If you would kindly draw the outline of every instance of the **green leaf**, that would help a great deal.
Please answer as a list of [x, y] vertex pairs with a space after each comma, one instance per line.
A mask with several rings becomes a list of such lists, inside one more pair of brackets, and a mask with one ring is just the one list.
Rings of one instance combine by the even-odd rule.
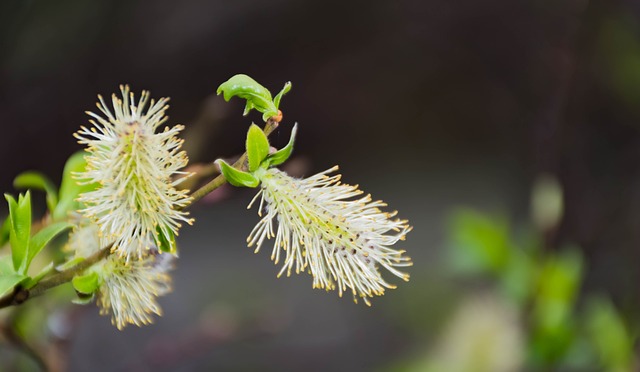
[[296, 135], [297, 131], [297, 123], [295, 123], [291, 133], [290, 139], [287, 145], [281, 149], [267, 157], [267, 162], [269, 166], [276, 166], [281, 164], [285, 162], [291, 156], [293, 149]]
[[175, 235], [171, 229], [161, 229], [159, 225], [157, 228], [157, 236], [156, 243], [160, 251], [175, 255], [177, 254], [177, 245]]
[[0, 295], [3, 295], [7, 293], [17, 285], [21, 283], [28, 276], [17, 274], [11, 274], [4, 276], [0, 276]]
[[282, 96], [290, 91], [292, 86], [292, 84], [290, 81], [286, 83], [285, 84], [282, 90], [275, 96], [274, 100], [274, 104], [277, 109], [280, 107], [280, 103]]
[[603, 370], [612, 371], [631, 371], [634, 363], [634, 337], [631, 335], [626, 323], [609, 299], [597, 297], [589, 301], [586, 319], [586, 328], [591, 342], [594, 346], [595, 350], [599, 357]]
[[28, 252], [25, 270], [24, 273], [26, 273], [34, 257], [55, 237], [65, 230], [73, 227], [73, 224], [66, 222], [57, 222], [59, 223], [54, 223], [44, 228], [34, 235], [31, 239]]
[[465, 209], [454, 212], [450, 225], [450, 234], [453, 246], [450, 252], [454, 269], [465, 274], [491, 274], [500, 276], [509, 261], [511, 252], [511, 246], [508, 223], [505, 218], [487, 216], [473, 210]]
[[222, 93], [225, 100], [228, 101], [235, 96], [245, 99], [247, 101], [243, 115], [247, 115], [254, 108], [263, 114], [263, 120], [268, 120], [271, 116], [276, 116], [278, 112], [277, 108], [272, 99], [271, 93], [264, 87], [248, 76], [243, 74], [237, 74], [219, 86], [217, 90], [218, 95]]
[[85, 152], [77, 152], [68, 159], [65, 165], [63, 173], [59, 196], [59, 201], [53, 213], [54, 220], [58, 220], [66, 218], [69, 211], [71, 211], [79, 209], [79, 204], [76, 200], [80, 194], [94, 190], [98, 186], [95, 184], [78, 184], [77, 180], [74, 177], [74, 173], [82, 172], [86, 170]]
[[17, 202], [10, 194], [4, 194], [9, 204], [9, 208], [11, 224], [10, 238], [12, 257], [14, 268], [19, 274], [25, 274], [26, 270], [26, 258], [30, 240], [31, 224], [31, 204], [29, 191], [24, 195], [20, 194]]
[[251, 174], [237, 169], [231, 166], [223, 160], [219, 159], [215, 161], [219, 165], [221, 172], [229, 183], [234, 186], [239, 187], [247, 187], [254, 188], [259, 185], [259, 180]]
[[538, 281], [531, 313], [531, 326], [533, 334], [533, 344], [532, 351], [537, 359], [551, 365], [564, 357], [568, 351], [576, 335], [576, 321], [573, 315], [576, 300], [582, 278], [583, 259], [579, 250], [572, 249], [559, 252], [548, 257], [542, 265], [538, 274]]
[[248, 159], [249, 171], [253, 172], [258, 169], [263, 160], [268, 156], [270, 146], [267, 137], [260, 127], [252, 123], [248, 131], [246, 142], [246, 148]]
[[12, 258], [9, 256], [5, 256], [0, 259], [0, 296], [5, 294], [19, 284], [24, 280], [28, 278], [27, 276], [16, 273], [13, 267], [12, 262]]
[[14, 180], [13, 184], [16, 189], [35, 189], [45, 191], [47, 204], [49, 211], [53, 212], [58, 202], [58, 192], [56, 186], [43, 174], [39, 172], [30, 171], [19, 174]]
[[75, 276], [72, 280], [72, 284], [75, 290], [83, 294], [92, 294], [98, 289], [100, 282], [98, 274], [95, 272], [91, 272], [91, 273], [79, 276]]

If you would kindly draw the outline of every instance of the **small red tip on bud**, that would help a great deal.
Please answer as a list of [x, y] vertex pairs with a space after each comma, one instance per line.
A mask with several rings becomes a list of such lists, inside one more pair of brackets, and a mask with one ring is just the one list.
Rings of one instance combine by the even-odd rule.
[[281, 110], [278, 110], [278, 111], [277, 115], [273, 117], [276, 122], [279, 123], [281, 122], [283, 118], [283, 114]]

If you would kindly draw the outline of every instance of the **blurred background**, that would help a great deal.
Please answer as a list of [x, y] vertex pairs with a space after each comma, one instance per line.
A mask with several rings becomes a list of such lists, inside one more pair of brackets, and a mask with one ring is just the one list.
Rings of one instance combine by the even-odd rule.
[[[275, 93], [290, 79], [294, 89], [283, 99], [284, 125], [271, 137], [275, 146], [285, 145], [293, 122], [300, 123], [297, 147], [289, 171], [303, 177], [339, 163], [346, 183], [358, 184], [415, 226], [402, 246], [414, 260], [410, 282], [400, 284], [368, 307], [312, 288], [308, 274], [278, 280], [267, 251], [254, 255], [244, 239], [258, 219], [255, 210], [245, 210], [253, 191], [226, 188], [191, 210], [197, 225], [182, 230], [173, 293], [161, 299], [165, 314], [152, 326], [119, 331], [91, 305], [49, 312], [42, 328], [43, 340], [61, 343], [69, 370], [390, 371], [634, 371], [640, 309], [640, 104], [640, 4], [633, 0], [506, 0], [292, 1], [159, 1], [3, 0], [0, 4], [0, 188], [15, 195], [11, 182], [19, 172], [34, 168], [58, 182], [66, 159], [80, 148], [71, 134], [87, 122], [86, 110], [94, 110], [97, 93], [108, 96], [126, 82], [135, 91], [150, 90], [153, 97], [171, 96], [170, 124], [185, 124], [185, 145], [193, 164], [241, 154], [248, 124], [261, 118], [254, 113], [243, 119], [241, 102], [215, 96], [215, 87], [236, 73], [247, 73]], [[2, 344], [0, 356], [7, 367], [29, 366], [8, 344]]]

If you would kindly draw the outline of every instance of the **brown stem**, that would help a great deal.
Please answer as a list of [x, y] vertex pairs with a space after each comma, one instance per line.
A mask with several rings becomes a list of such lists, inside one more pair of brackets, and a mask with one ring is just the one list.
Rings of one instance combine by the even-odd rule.
[[10, 293], [0, 298], [0, 308], [3, 308], [16, 305], [20, 305], [29, 299], [40, 295], [50, 289], [70, 281], [77, 275], [109, 255], [111, 248], [113, 244], [110, 244], [67, 270], [64, 270], [50, 277], [39, 282], [33, 287], [29, 289], [18, 286]]

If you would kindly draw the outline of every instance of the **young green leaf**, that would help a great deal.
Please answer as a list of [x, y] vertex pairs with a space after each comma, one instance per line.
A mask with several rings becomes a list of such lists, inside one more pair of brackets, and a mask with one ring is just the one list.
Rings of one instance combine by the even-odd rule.
[[91, 273], [79, 276], [74, 277], [72, 280], [72, 284], [75, 290], [83, 294], [92, 294], [98, 289], [99, 285], [99, 275], [95, 272], [91, 272]]
[[77, 152], [70, 157], [67, 161], [64, 168], [60, 190], [58, 203], [53, 213], [54, 220], [58, 220], [66, 218], [69, 211], [78, 209], [79, 204], [76, 200], [81, 193], [84, 193], [95, 189], [97, 185], [93, 184], [78, 184], [73, 174], [84, 171], [86, 168], [86, 162], [84, 158], [85, 154], [84, 152]]
[[258, 169], [263, 160], [266, 158], [269, 153], [269, 143], [266, 135], [256, 124], [252, 124], [248, 131], [246, 142], [246, 148], [248, 159], [249, 171], [253, 172]]
[[228, 101], [235, 96], [245, 99], [247, 101], [243, 115], [247, 115], [254, 108], [263, 114], [263, 121], [271, 117], [277, 115], [278, 111], [276, 106], [273, 101], [271, 94], [267, 89], [248, 76], [243, 74], [237, 74], [219, 86], [217, 90], [218, 95], [222, 93], [225, 100]]
[[276, 95], [273, 101], [276, 108], [279, 109], [282, 96], [290, 91], [292, 86], [291, 82], [286, 82], [282, 90]]
[[73, 224], [65, 222], [57, 222], [59, 223], [54, 223], [44, 228], [34, 235], [31, 239], [29, 247], [24, 270], [22, 273], [26, 273], [34, 257], [55, 237], [67, 229], [73, 227]]
[[[171, 229], [162, 229], [158, 225], [157, 232], [157, 236], [156, 243], [160, 251], [174, 255], [177, 255], [177, 245], [174, 233]], [[167, 234], [170, 237], [167, 240]]]
[[45, 191], [46, 195], [47, 208], [52, 212], [56, 207], [58, 200], [58, 192], [56, 186], [43, 174], [39, 172], [29, 171], [20, 174], [15, 178], [13, 183], [15, 188], [20, 189], [35, 189]]
[[269, 155], [266, 160], [269, 166], [276, 166], [281, 164], [285, 162], [291, 155], [293, 150], [295, 139], [297, 132], [297, 123], [295, 123], [291, 133], [289, 142], [286, 146], [274, 153]]
[[0, 295], [3, 295], [8, 292], [23, 281], [29, 277], [16, 273], [13, 267], [12, 262], [12, 258], [9, 256], [5, 256], [0, 259]]
[[223, 160], [219, 159], [215, 161], [219, 166], [221, 172], [228, 182], [232, 185], [238, 187], [247, 187], [254, 188], [259, 185], [259, 180], [251, 174], [237, 169], [231, 166]]
[[17, 202], [10, 194], [5, 194], [5, 198], [8, 200], [11, 225], [10, 236], [10, 240], [13, 264], [14, 269], [21, 274], [25, 274], [24, 264], [25, 264], [30, 240], [31, 226], [31, 204], [29, 191], [24, 195], [20, 194]]

